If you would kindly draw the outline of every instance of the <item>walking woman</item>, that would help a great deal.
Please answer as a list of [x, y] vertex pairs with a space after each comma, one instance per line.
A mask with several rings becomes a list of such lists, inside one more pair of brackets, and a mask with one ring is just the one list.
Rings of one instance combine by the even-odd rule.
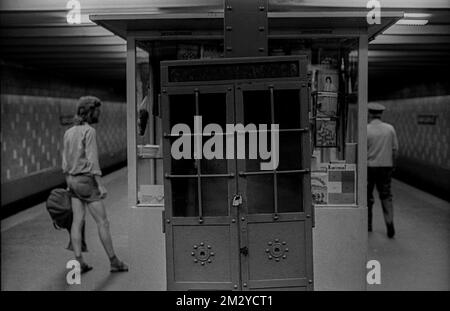
[[92, 269], [83, 259], [81, 249], [82, 234], [81, 233], [86, 211], [87, 208], [97, 224], [98, 232], [100, 239], [110, 261], [111, 268], [110, 272], [121, 272], [128, 271], [128, 266], [117, 258], [114, 250], [105, 207], [102, 200], [106, 197], [107, 192], [101, 181], [101, 173], [98, 156], [96, 137], [96, 130], [90, 125], [97, 123], [99, 119], [101, 102], [98, 98], [91, 96], [80, 97], [76, 110], [76, 114], [74, 118], [74, 126], [67, 130], [64, 135], [64, 148], [62, 158], [62, 167], [72, 199], [73, 220], [71, 230], [71, 239], [76, 260], [80, 263], [81, 273], [84, 273]]

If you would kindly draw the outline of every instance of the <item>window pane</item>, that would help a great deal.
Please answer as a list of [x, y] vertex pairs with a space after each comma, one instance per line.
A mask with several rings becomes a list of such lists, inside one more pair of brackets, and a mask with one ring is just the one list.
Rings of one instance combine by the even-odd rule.
[[[163, 205], [163, 198], [162, 181], [163, 177], [162, 166], [161, 130], [161, 124], [155, 109], [155, 104], [157, 97], [157, 82], [155, 79], [155, 68], [149, 64], [149, 53], [138, 47], [136, 49], [136, 78], [135, 82], [136, 126], [135, 136], [136, 142], [136, 163], [137, 203], [140, 204]], [[113, 123], [114, 130], [120, 130], [120, 124]], [[108, 148], [113, 146], [105, 146], [99, 145], [100, 149]], [[114, 117], [118, 117], [117, 113], [113, 112]], [[115, 141], [114, 144], [119, 143], [119, 141]]]
[[[170, 95], [169, 99], [170, 101], [170, 126], [172, 127], [177, 124], [188, 124], [190, 131], [193, 131], [193, 123], [195, 112], [195, 98], [193, 94], [183, 94], [181, 95]], [[193, 141], [192, 136], [187, 136], [183, 138], [190, 142], [190, 151], [187, 156], [177, 160], [172, 156], [172, 163], [171, 174], [181, 174], [185, 175], [192, 174], [197, 174], [197, 169], [193, 155]], [[181, 139], [178, 137], [172, 137], [170, 140], [171, 144]], [[184, 152], [184, 144], [183, 147], [177, 148]]]
[[197, 168], [196, 163], [194, 159], [181, 159], [177, 160], [172, 157], [172, 161], [171, 162], [172, 164], [171, 173], [177, 175], [196, 175], [197, 173]]
[[302, 169], [301, 157], [302, 157], [301, 139], [303, 134], [300, 132], [285, 132], [283, 133], [279, 133], [279, 164], [277, 170], [293, 170]]
[[274, 103], [275, 119], [275, 123], [278, 124], [280, 129], [289, 129], [300, 128], [300, 97], [299, 90], [274, 90]]
[[169, 95], [170, 107], [170, 124], [172, 128], [175, 124], [182, 123], [187, 124], [193, 130], [193, 123], [195, 112], [195, 98], [194, 94], [182, 94], [178, 95]]
[[215, 123], [219, 124], [223, 128], [225, 128], [226, 120], [226, 93], [199, 93], [199, 112], [202, 117], [204, 126], [210, 123]]
[[196, 178], [180, 178], [171, 180], [172, 192], [172, 200], [173, 216], [180, 217], [191, 217], [198, 216], [198, 191], [197, 187], [198, 183]]
[[270, 128], [271, 120], [270, 92], [266, 90], [260, 90], [256, 91], [243, 91], [244, 113], [244, 121], [245, 125], [251, 123], [257, 126], [260, 124], [267, 124]]
[[202, 181], [202, 207], [204, 216], [228, 216], [228, 184], [227, 179], [223, 178], [203, 178]]
[[287, 212], [299, 212], [303, 211], [302, 198], [302, 186], [303, 174], [294, 173], [292, 174], [277, 174], [277, 178], [278, 210], [280, 213]]
[[226, 131], [226, 119], [227, 115], [226, 104], [226, 93], [204, 93], [206, 94], [199, 93], [199, 113], [202, 118], [202, 126], [203, 130], [208, 124], [219, 124], [222, 133], [214, 133], [213, 136], [203, 136], [202, 139], [203, 144], [202, 148], [207, 147], [207, 150], [211, 151], [215, 158], [211, 159], [205, 159], [205, 152], [203, 152], [201, 163], [201, 170], [202, 174], [223, 174], [227, 173], [227, 160], [225, 159], [226, 145], [225, 137], [223, 132]]
[[227, 174], [227, 162], [224, 158], [223, 160], [215, 159], [208, 160], [206, 159], [202, 159], [201, 162], [201, 170], [202, 174], [206, 175], [211, 174]]
[[247, 203], [248, 209], [248, 213], [252, 214], [263, 213], [274, 213], [274, 196], [273, 192], [274, 178], [272, 174], [265, 174], [263, 175], [251, 175], [246, 177], [246, 184], [247, 182], [246, 191]]
[[[256, 91], [243, 91], [244, 113], [244, 125], [247, 126], [252, 123], [255, 127], [254, 130], [259, 130], [259, 125], [263, 124], [267, 125], [267, 129], [270, 130], [271, 120], [270, 92], [266, 90], [260, 90]], [[261, 171], [260, 145], [259, 147], [260, 139], [259, 131], [251, 134], [247, 133], [245, 134], [246, 166], [246, 171]], [[271, 151], [271, 137], [270, 132], [266, 132], [266, 139], [267, 151]], [[249, 142], [250, 136], [253, 136], [257, 139], [250, 146]], [[250, 150], [253, 150], [254, 157], [250, 157]], [[268, 160], [263, 160], [263, 162], [268, 162]]]

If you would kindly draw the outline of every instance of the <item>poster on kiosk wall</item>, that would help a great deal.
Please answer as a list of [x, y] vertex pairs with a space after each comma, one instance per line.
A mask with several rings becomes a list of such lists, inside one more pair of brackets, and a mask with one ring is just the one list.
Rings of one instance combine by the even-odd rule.
[[330, 205], [337, 206], [342, 205], [347, 206], [356, 204], [356, 164], [336, 163], [331, 163], [324, 165], [320, 165], [319, 170], [311, 173], [311, 185], [313, 205], [322, 206]]

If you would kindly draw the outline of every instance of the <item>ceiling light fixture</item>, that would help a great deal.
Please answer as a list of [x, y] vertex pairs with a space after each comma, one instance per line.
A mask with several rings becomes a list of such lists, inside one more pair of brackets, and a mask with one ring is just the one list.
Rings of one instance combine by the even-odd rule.
[[427, 24], [428, 22], [428, 20], [424, 19], [402, 19], [398, 21], [397, 20], [396, 25], [401, 25], [418, 26], [422, 26]]
[[428, 13], [405, 13], [404, 16], [405, 19], [425, 19], [430, 17], [432, 15]]

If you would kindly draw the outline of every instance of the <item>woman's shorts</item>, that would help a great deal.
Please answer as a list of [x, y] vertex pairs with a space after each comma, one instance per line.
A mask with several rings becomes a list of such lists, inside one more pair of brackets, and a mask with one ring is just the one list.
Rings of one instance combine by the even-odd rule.
[[98, 189], [98, 185], [94, 177], [90, 175], [68, 175], [67, 182], [71, 196], [75, 197], [79, 199], [83, 202], [87, 203], [101, 200], [100, 193]]

